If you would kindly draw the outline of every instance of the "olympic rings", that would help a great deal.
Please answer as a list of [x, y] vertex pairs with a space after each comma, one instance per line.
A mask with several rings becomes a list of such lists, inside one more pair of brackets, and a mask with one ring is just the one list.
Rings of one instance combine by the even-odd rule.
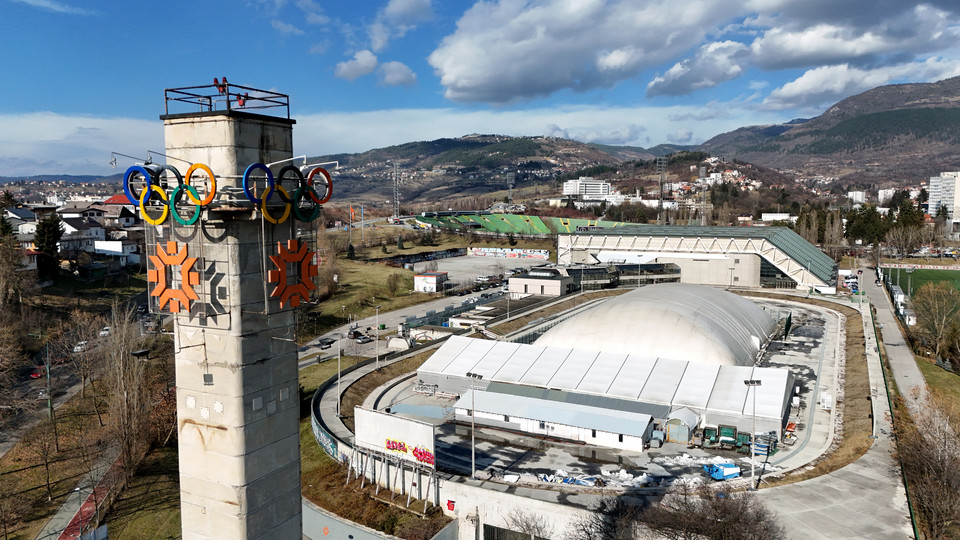
[[195, 171], [200, 170], [206, 173], [211, 182], [211, 186], [209, 192], [205, 198], [201, 201], [197, 193], [196, 189], [187, 191], [188, 196], [192, 202], [200, 206], [205, 206], [212, 202], [216, 193], [216, 178], [212, 171], [207, 165], [200, 163], [194, 163], [189, 167], [187, 171], [185, 183], [189, 186], [193, 175]]
[[[274, 185], [271, 185], [264, 194], [264, 196], [261, 201], [261, 210], [264, 217], [268, 221], [274, 224], [279, 224], [285, 222], [289, 217], [292, 205], [289, 203], [285, 203], [285, 208], [281, 218], [279, 220], [272, 217], [267, 210], [267, 203], [274, 189]], [[276, 188], [281, 197], [290, 200], [289, 195], [282, 186], [277, 185]]]
[[144, 178], [146, 182], [145, 189], [149, 195], [151, 185], [151, 181], [153, 176], [151, 171], [142, 166], [136, 165], [128, 168], [124, 176], [123, 185], [124, 192], [129, 202], [135, 206], [139, 206], [138, 197], [135, 196], [131, 190], [130, 185], [130, 181], [135, 173], [140, 173]]
[[318, 172], [322, 174], [325, 180], [326, 187], [324, 196], [320, 198], [314, 189], [310, 191], [310, 196], [314, 203], [321, 205], [329, 201], [333, 192], [333, 183], [330, 173], [321, 167], [316, 167], [310, 171], [306, 178], [307, 183], [309, 186], [313, 186], [313, 178]]
[[[174, 189], [170, 196], [169, 207], [175, 220], [182, 225], [193, 225], [199, 218], [201, 206], [196, 188], [188, 184], [181, 184]], [[187, 220], [182, 218], [176, 208], [176, 204], [182, 196], [184, 188], [189, 198], [196, 202], [194, 204], [195, 208], [192, 217]]]
[[[321, 209], [321, 205], [315, 202], [318, 198], [317, 194], [313, 187], [309, 185], [302, 185], [295, 191], [293, 209], [296, 219], [303, 222], [314, 221], [318, 216]], [[304, 198], [304, 193], [305, 189], [309, 197], [313, 208], [310, 216], [306, 217], [302, 214], [298, 203]]]
[[274, 190], [275, 182], [273, 174], [265, 164], [261, 163], [252, 163], [245, 171], [243, 176], [242, 185], [244, 193], [248, 199], [256, 205], [260, 205], [262, 201], [261, 199], [256, 197], [250, 190], [249, 182], [251, 174], [254, 170], [261, 170], [266, 173], [268, 184], [268, 188], [265, 192], [264, 200], [268, 200]]
[[169, 205], [165, 204], [160, 217], [155, 219], [150, 216], [146, 211], [146, 205], [148, 196], [152, 191], [156, 191], [164, 202], [168, 202], [167, 194], [158, 186], [148, 184], [141, 193], [139, 200], [139, 204], [142, 216], [147, 223], [154, 225], [162, 224], [166, 219], [170, 210]]
[[[277, 176], [276, 183], [277, 187], [281, 185], [284, 178], [288, 173], [292, 173], [297, 181], [298, 187], [302, 185], [304, 180], [303, 174], [300, 169], [289, 164], [281, 169]], [[284, 203], [290, 203], [293, 201], [281, 191], [277, 191]]]
[[[211, 168], [203, 163], [194, 163], [188, 168], [185, 179], [176, 167], [168, 165], [147, 164], [130, 166], [125, 173], [122, 182], [124, 193], [129, 203], [138, 208], [144, 220], [151, 225], [161, 225], [171, 213], [178, 223], [186, 226], [195, 224], [204, 208], [210, 205], [217, 197], [217, 179]], [[253, 162], [244, 172], [242, 183], [243, 191], [247, 199], [259, 207], [264, 219], [274, 224], [280, 224], [289, 219], [291, 208], [297, 220], [306, 222], [316, 220], [320, 213], [321, 205], [330, 200], [333, 189], [331, 174], [321, 167], [315, 167], [305, 174], [306, 170], [290, 165], [283, 167], [275, 178], [267, 165]], [[251, 184], [251, 176], [256, 171], [260, 171], [266, 175], [267, 185], [262, 198], [257, 197]], [[267, 210], [267, 203], [276, 191], [285, 207], [280, 218], [276, 218]], [[209, 187], [204, 198], [200, 198], [197, 186], [191, 185], [197, 172], [204, 172], [209, 180]], [[185, 219], [175, 207], [182, 203], [184, 194], [194, 206], [192, 215]], [[162, 213], [155, 218], [146, 211], [155, 194], [161, 199], [160, 203], [154, 202], [154, 208], [163, 205]], [[324, 182], [324, 192], [322, 198], [314, 187], [314, 177], [319, 174]], [[281, 183], [288, 178], [294, 180], [297, 186], [292, 195]], [[168, 179], [171, 173], [176, 180], [176, 185], [168, 196]], [[132, 182], [142, 176], [144, 184], [138, 193]], [[300, 206], [305, 199], [309, 199], [309, 206]]]

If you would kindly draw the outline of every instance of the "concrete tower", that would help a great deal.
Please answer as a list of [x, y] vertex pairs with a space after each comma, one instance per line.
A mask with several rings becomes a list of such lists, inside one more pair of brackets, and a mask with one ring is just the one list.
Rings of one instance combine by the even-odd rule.
[[[178, 192], [170, 170], [155, 179], [167, 181], [166, 192], [178, 204], [166, 206], [173, 218], [147, 227], [151, 310], [174, 314], [182, 525], [183, 539], [240, 538], [301, 539], [301, 508], [298, 411], [297, 347], [294, 340], [295, 306], [300, 302], [284, 286], [313, 278], [303, 259], [314, 255], [297, 247], [292, 217], [277, 196], [266, 207], [247, 199], [263, 195], [267, 188], [265, 166], [248, 179], [246, 199], [242, 178], [249, 165], [287, 160], [292, 157], [292, 127], [287, 95], [223, 84], [167, 90], [163, 122], [168, 165], [194, 172], [188, 181], [197, 193]], [[149, 221], [157, 221], [161, 206], [145, 206]], [[215, 197], [207, 171], [195, 164], [205, 164], [216, 179]], [[160, 192], [153, 192], [149, 200], [160, 199]], [[196, 212], [199, 219], [185, 226]], [[193, 112], [170, 112], [179, 107]], [[286, 184], [291, 196], [296, 187]]]

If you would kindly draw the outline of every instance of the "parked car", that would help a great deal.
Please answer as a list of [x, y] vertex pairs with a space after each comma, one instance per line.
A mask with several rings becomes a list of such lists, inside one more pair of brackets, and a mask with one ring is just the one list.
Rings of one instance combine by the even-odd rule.
[[38, 379], [44, 376], [45, 372], [45, 367], [43, 366], [38, 366], [30, 373], [29, 377], [32, 379]]
[[83, 352], [87, 350], [87, 345], [88, 345], [87, 341], [80, 341], [74, 346], [73, 351], [74, 353], [78, 353]]
[[373, 339], [366, 335], [361, 334], [357, 339], [356, 337], [356, 343], [360, 344], [364, 344], [368, 343], [373, 342]]
[[331, 338], [321, 338], [323, 339], [319, 340], [319, 345], [321, 349], [329, 349], [335, 342], [336, 344], [336, 340]]
[[359, 330], [350, 330], [347, 335], [348, 340], [349, 339], [356, 339], [363, 335]]
[[106, 326], [101, 329], [99, 333], [99, 337], [108, 337], [110, 334], [110, 327]]

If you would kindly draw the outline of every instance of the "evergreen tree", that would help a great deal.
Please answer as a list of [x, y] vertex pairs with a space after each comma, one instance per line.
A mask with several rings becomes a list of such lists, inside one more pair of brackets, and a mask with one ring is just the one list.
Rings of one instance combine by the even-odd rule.
[[17, 201], [13, 193], [8, 190], [4, 190], [4, 191], [0, 197], [0, 207], [5, 208], [16, 207]]
[[12, 226], [6, 218], [5, 216], [0, 216], [0, 236], [4, 237], [13, 235], [13, 230]]
[[41, 280], [54, 278], [58, 274], [60, 262], [59, 243], [64, 231], [60, 218], [56, 213], [52, 213], [39, 222], [37, 228], [35, 236], [35, 243], [39, 254], [37, 259], [38, 275]]
[[348, 246], [347, 251], [347, 258], [351, 260], [355, 259], [356, 255], [355, 248], [354, 246], [351, 242]]

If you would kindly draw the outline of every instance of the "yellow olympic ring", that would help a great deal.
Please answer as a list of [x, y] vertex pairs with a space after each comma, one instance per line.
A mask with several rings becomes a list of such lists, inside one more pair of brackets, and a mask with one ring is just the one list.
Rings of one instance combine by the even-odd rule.
[[159, 186], [151, 184], [147, 190], [146, 186], [142, 191], [139, 198], [140, 208], [141, 213], [145, 221], [152, 225], [160, 225], [167, 219], [169, 212], [169, 205], [164, 203], [162, 213], [158, 219], [154, 219], [146, 212], [146, 199], [148, 194], [155, 191], [165, 203], [167, 203], [168, 199], [167, 195]]
[[[268, 221], [273, 224], [279, 224], [285, 222], [289, 217], [291, 210], [291, 203], [285, 203], [285, 208], [281, 218], [278, 220], [272, 217], [267, 210], [267, 201], [271, 195], [271, 191], [274, 189], [271, 185], [265, 192], [261, 200], [261, 210], [264, 217]], [[289, 199], [289, 194], [283, 187], [278, 185], [276, 188], [286, 199]]]
[[195, 204], [205, 206], [212, 202], [216, 193], [216, 178], [212, 171], [207, 165], [200, 163], [194, 163], [188, 168], [184, 182], [187, 186], [191, 185], [191, 179], [194, 172], [200, 170], [206, 173], [210, 179], [211, 185], [210, 191], [205, 198], [201, 201], [189, 191], [187, 191], [188, 198]]

